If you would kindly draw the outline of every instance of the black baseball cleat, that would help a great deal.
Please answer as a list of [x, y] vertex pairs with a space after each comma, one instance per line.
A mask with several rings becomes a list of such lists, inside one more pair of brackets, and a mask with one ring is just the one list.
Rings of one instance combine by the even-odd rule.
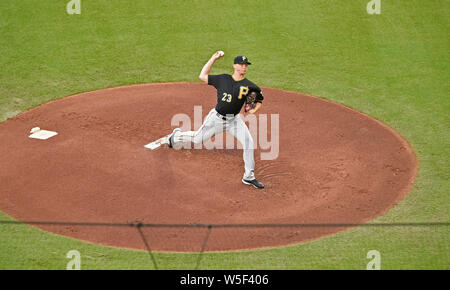
[[181, 131], [181, 129], [177, 128], [176, 127], [170, 135], [168, 139], [168, 146], [169, 148], [173, 148], [174, 142], [174, 138], [175, 134], [177, 131]]
[[265, 188], [264, 187], [264, 185], [256, 179], [250, 180], [242, 179], [242, 182], [247, 185], [251, 185], [256, 188], [261, 189]]

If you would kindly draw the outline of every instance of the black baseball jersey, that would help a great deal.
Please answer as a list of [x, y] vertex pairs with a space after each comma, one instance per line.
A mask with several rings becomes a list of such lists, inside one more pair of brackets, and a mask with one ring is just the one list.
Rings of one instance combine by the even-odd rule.
[[249, 80], [245, 78], [243, 80], [237, 81], [234, 80], [231, 75], [225, 74], [219, 75], [208, 75], [208, 85], [214, 86], [217, 90], [217, 95], [218, 101], [215, 109], [219, 113], [224, 116], [229, 114], [238, 115], [244, 103], [249, 92], [253, 91], [257, 92], [257, 102], [261, 102], [264, 98], [260, 88]]

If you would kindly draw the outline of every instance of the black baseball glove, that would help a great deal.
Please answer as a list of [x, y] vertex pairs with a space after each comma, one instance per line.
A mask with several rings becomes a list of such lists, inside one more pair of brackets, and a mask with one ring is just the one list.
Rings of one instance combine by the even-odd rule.
[[251, 110], [256, 106], [257, 97], [257, 93], [258, 92], [252, 91], [247, 95], [245, 103], [245, 112], [247, 112]]

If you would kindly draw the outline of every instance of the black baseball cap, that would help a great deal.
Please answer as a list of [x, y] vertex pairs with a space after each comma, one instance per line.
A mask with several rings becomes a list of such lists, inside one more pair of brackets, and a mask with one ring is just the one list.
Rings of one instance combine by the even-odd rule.
[[243, 63], [250, 65], [252, 64], [248, 61], [248, 60], [246, 56], [237, 56], [234, 60], [234, 64], [245, 64]]

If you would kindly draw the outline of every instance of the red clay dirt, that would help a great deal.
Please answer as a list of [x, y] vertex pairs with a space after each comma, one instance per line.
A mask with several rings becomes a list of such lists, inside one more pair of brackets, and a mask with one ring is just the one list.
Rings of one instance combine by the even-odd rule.
[[[412, 187], [417, 171], [417, 160], [408, 143], [388, 127], [368, 116], [332, 102], [298, 93], [264, 87], [265, 100], [260, 114], [279, 114], [279, 157], [274, 160], [260, 160], [260, 154], [269, 150], [255, 149], [256, 175], [267, 187], [261, 191], [240, 183], [243, 172], [242, 149], [171, 150], [166, 145], [154, 151], [144, 149], [144, 145], [172, 131], [171, 120], [175, 114], [184, 113], [194, 119], [194, 106], [202, 106], [203, 118], [216, 103], [216, 89], [200, 83], [165, 83], [128, 86], [83, 93], [45, 104], [23, 113], [0, 124], [0, 182], [1, 186], [0, 209], [14, 218], [24, 221], [93, 222], [108, 223], [191, 224], [344, 224], [364, 223], [384, 214], [404, 198]], [[333, 234], [348, 228], [331, 226], [307, 227], [234, 227], [212, 228], [205, 251], [218, 251], [248, 249], [295, 244]], [[91, 242], [118, 247], [146, 249], [137, 227], [37, 225], [40, 229]], [[201, 251], [208, 228], [143, 227], [142, 231], [153, 251]], [[36, 127], [59, 132], [57, 136], [45, 141], [28, 138], [30, 129]]]

